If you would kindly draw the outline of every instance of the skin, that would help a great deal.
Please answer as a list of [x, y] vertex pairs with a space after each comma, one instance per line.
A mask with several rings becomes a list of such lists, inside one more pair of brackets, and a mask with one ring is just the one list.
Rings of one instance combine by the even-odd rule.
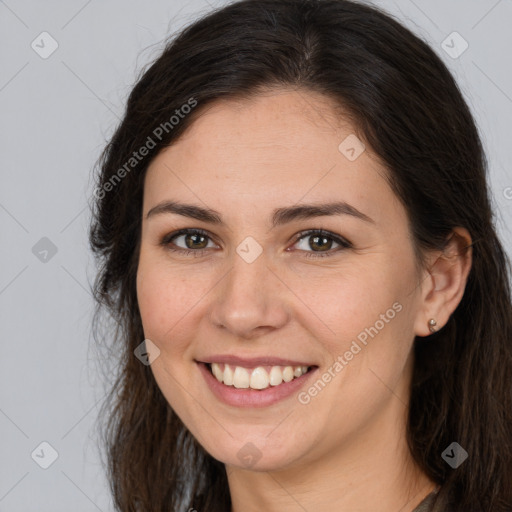
[[[446, 253], [430, 253], [428, 269], [417, 271], [406, 212], [385, 180], [386, 169], [368, 147], [352, 162], [337, 147], [355, 128], [338, 115], [329, 99], [312, 92], [274, 89], [245, 100], [221, 100], [206, 109], [176, 143], [160, 152], [150, 164], [144, 186], [142, 238], [137, 280], [137, 294], [145, 335], [161, 349], [151, 367], [157, 384], [176, 413], [209, 454], [226, 464], [234, 512], [263, 510], [272, 511], [325, 510], [411, 512], [436, 485], [413, 463], [405, 438], [409, 384], [413, 365], [413, 336], [429, 336], [428, 319], [435, 318], [440, 329], [461, 300], [471, 263], [471, 250], [460, 250], [472, 241], [466, 230], [458, 227]], [[397, 302], [403, 307], [307, 405], [299, 402], [296, 394], [270, 407], [243, 409], [223, 404], [211, 392], [194, 362], [213, 354], [235, 354], [244, 357], [267, 355], [298, 359], [319, 366], [319, 376], [330, 369], [338, 356], [344, 354], [361, 332], [373, 325]], [[349, 215], [321, 216], [270, 228], [273, 209], [302, 203], [320, 203], [344, 200], [374, 220], [373, 224]], [[170, 213], [146, 217], [151, 208], [169, 199], [215, 209], [226, 223], [220, 226]], [[203, 228], [210, 235], [200, 247], [206, 249], [201, 256], [178, 254], [161, 245], [163, 237], [183, 228]], [[298, 240], [295, 235], [308, 229], [324, 229], [350, 241], [353, 247], [340, 249], [333, 238], [330, 246], [315, 246], [311, 234]], [[240, 257], [235, 248], [250, 235], [264, 250], [251, 264]], [[252, 467], [245, 466], [236, 454], [250, 441], [262, 455]], [[168, 246], [186, 249], [186, 236], [178, 236]], [[331, 257], [306, 258], [306, 254], [330, 253]]]

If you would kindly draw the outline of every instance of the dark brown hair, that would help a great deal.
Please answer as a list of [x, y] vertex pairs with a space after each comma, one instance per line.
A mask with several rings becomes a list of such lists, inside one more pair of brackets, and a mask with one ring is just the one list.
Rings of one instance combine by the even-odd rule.
[[[227, 512], [231, 506], [225, 467], [202, 448], [166, 402], [148, 366], [141, 364], [133, 350], [145, 339], [135, 293], [141, 226], [143, 184], [146, 168], [161, 149], [175, 142], [207, 104], [223, 98], [248, 97], [265, 87], [288, 87], [318, 92], [334, 100], [346, 112], [357, 133], [389, 169], [390, 184], [407, 211], [419, 265], [428, 249], [442, 250], [453, 227], [465, 227], [472, 237], [473, 263], [462, 300], [445, 327], [427, 338], [415, 338], [415, 362], [408, 422], [408, 440], [412, 456], [429, 477], [442, 486], [434, 510], [501, 512], [512, 510], [512, 311], [510, 289], [510, 263], [496, 233], [487, 180], [487, 163], [475, 122], [452, 75], [430, 46], [381, 9], [348, 0], [242, 0], [213, 11], [182, 30], [140, 76], [129, 97], [124, 117], [99, 159], [89, 239], [100, 266], [94, 288], [97, 305], [94, 331], [104, 357], [115, 359], [108, 371], [115, 377], [99, 417], [107, 420], [101, 427], [108, 458], [108, 474], [116, 507], [123, 512], [188, 510]], [[453, 470], [440, 455], [455, 440], [469, 453], [469, 459]], [[176, 122], [169, 119], [192, 100], [198, 105]], [[107, 311], [118, 325], [112, 334], [99, 319]], [[143, 146], [152, 146], [147, 156], [127, 165], [130, 157]]]

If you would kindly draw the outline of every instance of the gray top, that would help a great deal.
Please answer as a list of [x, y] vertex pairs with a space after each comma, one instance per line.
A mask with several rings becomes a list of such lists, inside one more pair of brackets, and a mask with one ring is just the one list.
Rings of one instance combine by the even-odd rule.
[[430, 512], [435, 497], [438, 491], [437, 490], [432, 492], [428, 495], [426, 497], [412, 512]]

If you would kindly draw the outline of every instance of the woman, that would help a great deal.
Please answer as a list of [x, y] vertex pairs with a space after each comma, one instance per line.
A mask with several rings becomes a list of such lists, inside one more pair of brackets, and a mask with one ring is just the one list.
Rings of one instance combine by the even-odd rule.
[[380, 9], [346, 0], [244, 0], [214, 11], [183, 30], [141, 77], [131, 93], [124, 118], [101, 157], [90, 242], [102, 265], [94, 288], [99, 306], [105, 306], [118, 322], [119, 364], [116, 383], [104, 408], [109, 475], [116, 506], [123, 511], [351, 510], [389, 512], [496, 512], [512, 510], [512, 327], [509, 262], [495, 231], [486, 178], [486, 160], [474, 120], [451, 74], [429, 46]]

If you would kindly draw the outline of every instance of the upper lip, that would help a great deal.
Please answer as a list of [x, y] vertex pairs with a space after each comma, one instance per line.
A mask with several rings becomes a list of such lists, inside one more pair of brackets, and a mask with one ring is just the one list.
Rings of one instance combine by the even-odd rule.
[[251, 368], [261, 366], [314, 366], [310, 363], [275, 357], [270, 357], [266, 356], [262, 357], [258, 357], [244, 358], [232, 355], [226, 355], [215, 355], [203, 358], [200, 362], [209, 363], [224, 363], [236, 366], [247, 367]]

